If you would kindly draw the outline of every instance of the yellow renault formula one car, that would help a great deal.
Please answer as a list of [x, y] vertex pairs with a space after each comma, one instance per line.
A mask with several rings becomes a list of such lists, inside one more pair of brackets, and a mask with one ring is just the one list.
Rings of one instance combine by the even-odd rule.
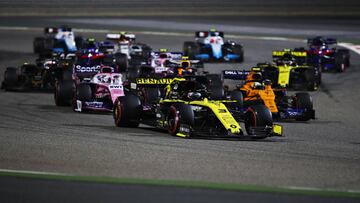
[[318, 89], [321, 82], [321, 71], [319, 67], [312, 66], [306, 65], [307, 59], [307, 51], [302, 51], [286, 49], [280, 51], [272, 51], [273, 62], [272, 64], [268, 63], [262, 63], [256, 64], [261, 70], [263, 77], [272, 81], [273, 87], [280, 87], [289, 89], [300, 90], [308, 90], [313, 91]]
[[[226, 138], [235, 137], [242, 138], [242, 137], [259, 139], [274, 136], [282, 136], [282, 126], [273, 124], [272, 115], [268, 108], [263, 105], [258, 105], [250, 106], [245, 112], [236, 110], [237, 101], [226, 100], [217, 94], [212, 94], [212, 90], [223, 87], [215, 87], [211, 85], [209, 79], [205, 76], [188, 76], [190, 77], [178, 78], [167, 80], [146, 79], [149, 85], [168, 82], [165, 90], [165, 94], [155, 102], [150, 104], [145, 102], [134, 92], [127, 92], [124, 97], [120, 97], [115, 103], [114, 108], [114, 118], [116, 126], [123, 127], [136, 127], [141, 123], [167, 130], [172, 135], [182, 137], [217, 137]], [[139, 85], [144, 85], [145, 79], [138, 79]], [[241, 126], [240, 122], [244, 122], [245, 132]]]

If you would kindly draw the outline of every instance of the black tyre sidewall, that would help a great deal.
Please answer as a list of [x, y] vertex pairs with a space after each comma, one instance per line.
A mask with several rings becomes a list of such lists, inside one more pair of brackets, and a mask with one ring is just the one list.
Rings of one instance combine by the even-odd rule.
[[72, 103], [74, 91], [74, 86], [75, 86], [73, 81], [67, 81], [59, 80], [61, 81], [57, 81], [55, 87], [55, 91], [54, 95], [55, 103], [57, 106], [70, 106]]
[[264, 105], [252, 105], [254, 106], [250, 106], [245, 114], [245, 127], [248, 135], [253, 135], [253, 134], [250, 129], [254, 127], [259, 128], [268, 126], [272, 126], [273, 123], [271, 111]]
[[89, 84], [80, 84], [77, 86], [76, 93], [76, 99], [82, 101], [88, 101], [92, 100], [93, 96], [91, 87]]
[[168, 131], [171, 135], [175, 136], [179, 131], [180, 125], [183, 124], [189, 125], [191, 128], [194, 124], [194, 113], [190, 106], [182, 103], [178, 103], [170, 106], [167, 116], [168, 127]]
[[138, 127], [140, 122], [141, 107], [141, 103], [139, 98], [135, 95], [130, 93], [122, 97], [118, 97], [114, 104], [113, 114], [115, 123], [116, 126], [121, 127]]

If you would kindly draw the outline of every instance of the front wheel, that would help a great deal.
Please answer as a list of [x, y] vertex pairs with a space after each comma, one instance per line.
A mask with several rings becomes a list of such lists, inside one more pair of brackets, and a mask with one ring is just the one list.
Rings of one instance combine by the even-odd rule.
[[17, 82], [18, 81], [17, 68], [13, 67], [9, 67], [7, 68], [6, 69], [4, 75], [3, 88], [8, 91], [9, 89], [10, 91], [12, 85], [13, 87]]
[[198, 44], [196, 42], [186, 41], [185, 43], [184, 41], [183, 47], [183, 51], [184, 55], [189, 57], [189, 59], [196, 59], [196, 55], [200, 53], [200, 49]]
[[55, 87], [54, 97], [55, 103], [58, 106], [69, 106], [73, 103], [72, 102], [75, 86], [73, 81], [67, 80], [65, 81], [61, 80], [56, 82]]
[[246, 131], [248, 135], [254, 138], [261, 139], [269, 136], [271, 128], [273, 124], [272, 115], [271, 111], [264, 105], [254, 105], [249, 107], [245, 114], [245, 125]]
[[134, 128], [139, 126], [140, 122], [141, 106], [141, 102], [139, 98], [135, 95], [131, 94], [129, 94], [122, 97], [118, 97], [115, 102], [114, 104], [113, 111], [113, 115], [116, 127], [129, 127]]
[[295, 104], [294, 104], [296, 109], [302, 109], [304, 110], [304, 114], [296, 119], [298, 121], [307, 121], [314, 117], [313, 103], [312, 98], [309, 94], [305, 92], [300, 92], [302, 93], [296, 93], [295, 98]]
[[180, 103], [178, 104], [174, 104], [169, 108], [167, 116], [168, 130], [169, 133], [174, 136], [179, 135], [177, 136], [186, 137], [190, 137], [190, 131], [194, 124], [194, 113], [190, 106], [185, 104]]

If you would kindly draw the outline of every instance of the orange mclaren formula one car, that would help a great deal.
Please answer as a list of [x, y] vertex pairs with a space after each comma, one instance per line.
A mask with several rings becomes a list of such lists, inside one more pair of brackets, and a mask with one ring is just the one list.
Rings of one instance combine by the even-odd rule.
[[225, 70], [223, 73], [224, 79], [240, 80], [244, 83], [239, 84], [235, 90], [228, 92], [229, 97], [238, 101], [240, 107], [246, 109], [250, 106], [258, 103], [266, 105], [272, 113], [274, 118], [283, 120], [288, 119], [294, 119], [300, 121], [307, 121], [311, 119], [315, 119], [315, 111], [313, 108], [313, 104], [312, 97], [308, 93], [304, 92], [296, 93], [295, 95], [287, 96], [285, 89], [275, 89], [271, 87], [271, 81], [267, 79], [263, 80], [260, 69], [254, 68], [249, 71]]

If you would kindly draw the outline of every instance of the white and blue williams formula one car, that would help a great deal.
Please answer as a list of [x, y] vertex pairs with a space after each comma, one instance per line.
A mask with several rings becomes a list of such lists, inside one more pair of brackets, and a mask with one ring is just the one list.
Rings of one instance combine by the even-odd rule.
[[197, 59], [206, 62], [242, 62], [244, 59], [244, 51], [242, 45], [233, 41], [227, 40], [224, 39], [224, 33], [213, 29], [209, 31], [200, 31], [196, 32], [196, 36], [195, 41], [188, 41], [184, 42], [183, 49], [184, 55], [187, 56], [191, 59]]

